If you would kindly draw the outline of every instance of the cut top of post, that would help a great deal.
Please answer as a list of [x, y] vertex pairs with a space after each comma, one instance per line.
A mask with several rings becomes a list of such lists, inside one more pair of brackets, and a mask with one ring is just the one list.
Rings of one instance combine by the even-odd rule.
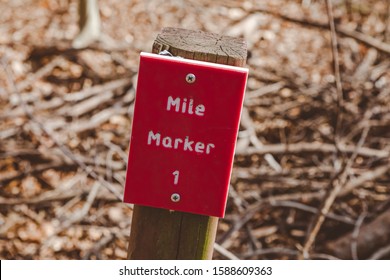
[[161, 33], [157, 37], [153, 45], [153, 53], [159, 53], [164, 50], [169, 51], [174, 56], [179, 56], [184, 58], [210, 62], [235, 66], [244, 66], [246, 61], [247, 53], [247, 49], [246, 42], [241, 38], [236, 38], [228, 36], [223, 36], [212, 33], [200, 31], [195, 31], [178, 28], [167, 27], [163, 29]]

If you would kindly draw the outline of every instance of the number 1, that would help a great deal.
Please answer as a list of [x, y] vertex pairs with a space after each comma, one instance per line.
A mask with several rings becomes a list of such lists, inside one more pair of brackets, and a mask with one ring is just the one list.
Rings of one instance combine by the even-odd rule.
[[174, 176], [174, 185], [177, 185], [178, 184], [179, 176], [179, 171], [177, 170], [172, 173]]

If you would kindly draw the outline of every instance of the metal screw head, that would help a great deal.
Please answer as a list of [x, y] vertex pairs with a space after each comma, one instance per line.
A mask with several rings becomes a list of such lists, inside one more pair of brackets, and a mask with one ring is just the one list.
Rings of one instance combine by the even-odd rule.
[[194, 74], [190, 73], [186, 75], [186, 79], [187, 83], [191, 83], [190, 84], [195, 82], [196, 78], [196, 76]]
[[173, 193], [171, 196], [171, 200], [174, 202], [179, 202], [180, 200], [180, 195], [176, 193]]

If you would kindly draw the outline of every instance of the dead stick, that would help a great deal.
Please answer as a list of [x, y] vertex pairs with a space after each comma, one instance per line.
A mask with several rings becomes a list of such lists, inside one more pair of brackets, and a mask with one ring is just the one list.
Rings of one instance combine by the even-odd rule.
[[[369, 131], [369, 127], [366, 127], [363, 131], [358, 143], [356, 147], [356, 151], [350, 157], [347, 162], [333, 178], [330, 183], [330, 188], [323, 200], [323, 202], [319, 210], [317, 215], [313, 221], [309, 229], [309, 233], [303, 247], [301, 257], [308, 258], [309, 254], [309, 251], [314, 243], [317, 236], [335, 200], [343, 188], [346, 186], [348, 177], [348, 172], [351, 168], [358, 154], [358, 150], [362, 147], [367, 137]], [[371, 117], [371, 113], [366, 115], [367, 118]]]
[[387, 13], [386, 17], [387, 17], [386, 21], [386, 25], [384, 35], [385, 33], [384, 37], [384, 40], [387, 44], [390, 40], [390, 1], [388, 1], [387, 8]]
[[390, 254], [390, 245], [389, 245], [385, 247], [383, 247], [378, 250], [367, 259], [371, 260], [377, 260], [382, 258], [385, 257], [385, 256]]
[[[168, 210], [135, 205], [133, 214], [130, 237], [128, 252], [128, 259], [212, 259], [214, 242], [217, 228], [218, 218], [181, 212], [172, 212]], [[175, 28], [164, 28], [155, 41], [153, 47], [153, 53], [159, 53], [164, 50], [168, 50], [173, 55], [185, 58], [236, 66], [242, 66], [245, 64], [247, 51], [245, 42], [243, 40], [215, 34]]]
[[[275, 144], [265, 144], [260, 147], [249, 147], [244, 150], [240, 150], [236, 151], [236, 155], [249, 156], [255, 154], [263, 155], [268, 153], [271, 154], [279, 154], [320, 153], [335, 153], [336, 149], [334, 144], [315, 142], [300, 142], [298, 143], [293, 143], [285, 144], [281, 143]], [[390, 152], [384, 149], [382, 150], [374, 149], [366, 147], [361, 147], [358, 152], [358, 155], [369, 157], [386, 158], [390, 157]], [[342, 153], [350, 154], [354, 153], [356, 149], [356, 145], [346, 145], [340, 142], [339, 148]]]
[[[352, 38], [370, 47], [376, 48], [378, 50], [384, 53], [390, 54], [390, 44], [381, 41], [375, 38], [363, 33], [356, 31], [347, 29], [339, 25], [336, 25], [336, 32], [344, 36]], [[325, 23], [318, 22], [304, 19], [301, 19], [285, 15], [271, 10], [265, 9], [256, 8], [248, 11], [248, 12], [253, 13], [266, 13], [284, 20], [305, 26], [323, 29], [328, 29], [329, 25]]]
[[[299, 257], [308, 258], [310, 249], [313, 245], [318, 234], [325, 220], [326, 216], [329, 212], [334, 202], [342, 188], [344, 187], [347, 182], [347, 177], [348, 171], [352, 166], [358, 154], [358, 150], [362, 147], [368, 134], [369, 127], [366, 127], [363, 131], [355, 150], [349, 159], [340, 169], [330, 183], [330, 188], [324, 199], [316, 217], [315, 218], [309, 228], [307, 237], [302, 249], [302, 255]], [[337, 107], [338, 111], [336, 123], [335, 136], [335, 146], [337, 150], [337, 154], [340, 154], [339, 148], [340, 126], [342, 123], [342, 115], [341, 109], [343, 102], [343, 92], [339, 66], [337, 44], [337, 36], [334, 21], [332, 4], [331, 0], [327, 0], [326, 3], [329, 22], [329, 26], [331, 34], [333, 62], [336, 80], [337, 98]], [[365, 118], [371, 118], [371, 113], [367, 112]]]
[[[385, 249], [388, 245], [390, 241], [390, 215], [388, 211], [385, 211], [370, 222], [365, 224], [360, 228], [360, 232], [356, 239], [357, 244], [358, 258], [363, 259], [369, 258], [374, 259], [384, 257], [381, 253], [379, 257], [377, 254], [379, 249]], [[325, 246], [325, 251], [342, 259], [352, 259], [351, 248], [351, 244], [353, 241], [353, 232], [344, 235], [335, 240], [328, 242]], [[390, 252], [387, 247], [386, 254]]]
[[326, 3], [329, 21], [329, 25], [331, 37], [331, 45], [334, 70], [334, 74], [335, 78], [337, 95], [336, 96], [337, 111], [335, 128], [334, 139], [334, 143], [337, 150], [337, 154], [340, 154], [340, 148], [339, 148], [343, 118], [342, 110], [343, 106], [343, 90], [341, 78], [339, 58], [337, 37], [336, 30], [333, 13], [333, 9], [331, 0], [327, 0]]
[[367, 215], [366, 211], [364, 211], [358, 218], [355, 224], [355, 227], [352, 233], [351, 240], [351, 251], [352, 259], [354, 260], [358, 260], [358, 252], [357, 241], [360, 233], [360, 229], [363, 223], [363, 222]]

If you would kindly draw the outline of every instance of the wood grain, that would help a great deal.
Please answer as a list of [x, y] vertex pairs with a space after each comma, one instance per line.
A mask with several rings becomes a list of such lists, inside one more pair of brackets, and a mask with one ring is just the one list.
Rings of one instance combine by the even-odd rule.
[[161, 33], [157, 37], [153, 45], [153, 53], [158, 53], [164, 50], [168, 50], [173, 55], [185, 58], [222, 64], [237, 66], [242, 66], [245, 64], [247, 55], [247, 47], [244, 39], [227, 36], [223, 36], [213, 33], [209, 33], [201, 31], [195, 31], [178, 28], [167, 27], [163, 29]]

